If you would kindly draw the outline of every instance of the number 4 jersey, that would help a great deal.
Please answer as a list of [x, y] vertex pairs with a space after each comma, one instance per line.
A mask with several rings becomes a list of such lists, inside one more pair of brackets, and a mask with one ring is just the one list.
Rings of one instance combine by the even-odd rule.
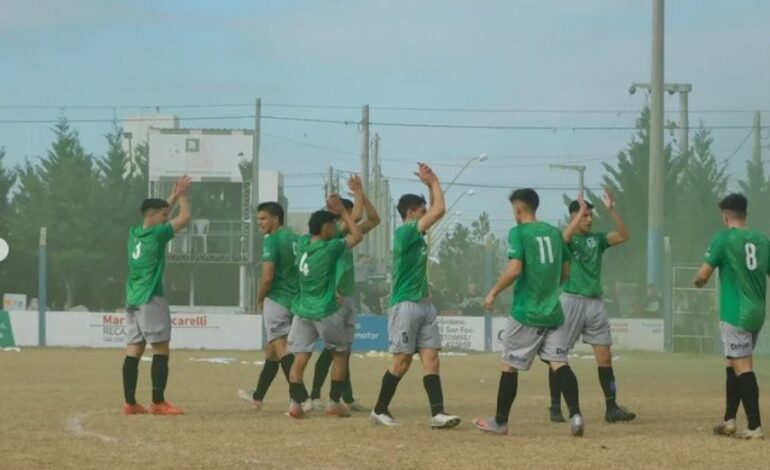
[[720, 285], [720, 317], [722, 321], [747, 331], [755, 332], [761, 330], [765, 317], [766, 282], [770, 267], [770, 240], [759, 232], [749, 229], [730, 228], [717, 233], [710, 244], [704, 260], [708, 265], [719, 269]]
[[522, 272], [515, 284], [512, 317], [524, 325], [541, 328], [556, 328], [564, 323], [563, 311], [559, 300], [562, 268], [563, 263], [569, 261], [569, 255], [559, 230], [548, 223], [538, 221], [515, 226], [509, 231], [508, 242], [508, 258], [522, 261]]
[[337, 262], [347, 248], [346, 240], [339, 238], [328, 240], [317, 240], [313, 241], [309, 235], [305, 235], [299, 238], [297, 254], [298, 258], [299, 284], [299, 294], [292, 307], [292, 313], [311, 320], [320, 320], [336, 312], [339, 308], [336, 296], [336, 270]]
[[138, 306], [146, 304], [154, 296], [163, 296], [163, 278], [165, 266], [165, 251], [166, 245], [174, 236], [173, 227], [168, 223], [145, 228], [141, 225], [133, 227], [129, 230], [128, 245], [128, 263], [129, 269], [126, 287], [126, 306]]

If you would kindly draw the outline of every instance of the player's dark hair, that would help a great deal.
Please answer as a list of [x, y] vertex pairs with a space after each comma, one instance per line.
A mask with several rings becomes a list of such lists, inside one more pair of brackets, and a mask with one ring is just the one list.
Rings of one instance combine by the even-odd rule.
[[354, 204], [352, 200], [345, 198], [341, 198], [341, 201], [344, 207], [349, 210], [352, 210]]
[[271, 201], [260, 203], [257, 207], [257, 212], [264, 211], [278, 218], [279, 224], [284, 225], [284, 209], [278, 202]]
[[539, 197], [537, 193], [534, 189], [528, 188], [514, 190], [509, 197], [509, 201], [512, 203], [519, 201], [524, 203], [533, 213], [536, 212], [539, 206]]
[[311, 214], [311, 216], [308, 222], [309, 231], [311, 235], [319, 235], [322, 230], [324, 225], [328, 223], [335, 223], [337, 216], [333, 213], [329, 211], [325, 210], [320, 210]]
[[[569, 214], [571, 215], [576, 213], [580, 210], [580, 206], [579, 201], [575, 200], [570, 203], [569, 208]], [[584, 201], [586, 205], [586, 207], [590, 210], [594, 209], [594, 205], [587, 201]]]
[[168, 208], [170, 204], [166, 200], [158, 198], [148, 198], [143, 201], [140, 208], [140, 211], [143, 216], [147, 214], [145, 213], [150, 210]]
[[397, 205], [397, 209], [403, 221], [405, 219], [408, 211], [411, 210], [416, 210], [420, 208], [420, 206], [427, 204], [427, 203], [424, 197], [419, 195], [413, 194], [405, 194], [401, 196]]
[[737, 193], [731, 193], [721, 200], [719, 204], [720, 210], [732, 212], [735, 217], [740, 218], [745, 218], [747, 214], [748, 202], [747, 198], [743, 194]]

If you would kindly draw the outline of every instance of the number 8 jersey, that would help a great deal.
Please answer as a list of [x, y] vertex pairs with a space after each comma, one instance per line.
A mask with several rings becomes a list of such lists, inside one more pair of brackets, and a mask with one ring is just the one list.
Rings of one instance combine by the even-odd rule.
[[704, 260], [708, 265], [719, 269], [720, 285], [720, 320], [747, 331], [755, 332], [761, 330], [765, 317], [765, 307], [767, 276], [770, 271], [770, 240], [764, 235], [752, 229], [729, 228], [716, 234], [710, 244]]
[[559, 230], [551, 225], [544, 222], [536, 221], [515, 226], [509, 231], [508, 242], [508, 258], [522, 261], [522, 272], [515, 285], [512, 309], [512, 317], [523, 325], [541, 328], [556, 328], [564, 323], [564, 317], [560, 301], [562, 264], [569, 261], [569, 254]]

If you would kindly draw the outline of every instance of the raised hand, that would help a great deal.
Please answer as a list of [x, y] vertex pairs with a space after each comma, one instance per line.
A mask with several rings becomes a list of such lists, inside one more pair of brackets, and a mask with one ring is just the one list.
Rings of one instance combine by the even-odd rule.
[[415, 172], [415, 174], [425, 185], [430, 186], [439, 181], [437, 176], [431, 167], [424, 163], [420, 162], [418, 168], [418, 172]]
[[613, 210], [615, 206], [615, 202], [613, 197], [609, 190], [605, 188], [602, 196], [602, 200], [608, 210], [611, 211]]
[[348, 181], [348, 186], [350, 190], [353, 194], [361, 194], [363, 191], [363, 184], [360, 176], [356, 175], [351, 175]]

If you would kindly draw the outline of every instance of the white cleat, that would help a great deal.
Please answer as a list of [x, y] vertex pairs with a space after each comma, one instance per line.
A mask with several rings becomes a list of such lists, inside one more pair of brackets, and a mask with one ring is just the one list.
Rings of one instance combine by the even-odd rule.
[[370, 415], [370, 420], [373, 424], [378, 425], [382, 425], [388, 427], [392, 427], [397, 426], [397, 422], [395, 420], [390, 414], [386, 413], [378, 414], [373, 410]]
[[453, 428], [460, 424], [461, 418], [457, 416], [449, 415], [442, 413], [435, 415], [431, 420], [431, 429], [448, 429]]
[[585, 425], [582, 415], [577, 414], [570, 418], [570, 432], [573, 437], [581, 437], [584, 435]]
[[761, 427], [757, 427], [756, 429], [752, 430], [746, 429], [736, 434], [735, 437], [736, 439], [749, 440], [761, 440], [765, 438], [764, 432]]
[[238, 397], [242, 400], [251, 404], [252, 408], [257, 411], [261, 410], [262, 405], [262, 401], [253, 399], [253, 395], [243, 389], [238, 389]]
[[303, 411], [307, 413], [314, 412], [321, 412], [325, 411], [327, 406], [322, 399], [309, 399], [302, 403]]
[[724, 421], [718, 425], [714, 426], [713, 430], [714, 434], [718, 435], [727, 436], [734, 436], [737, 430], [736, 423], [734, 419], [729, 419], [731, 420]]

